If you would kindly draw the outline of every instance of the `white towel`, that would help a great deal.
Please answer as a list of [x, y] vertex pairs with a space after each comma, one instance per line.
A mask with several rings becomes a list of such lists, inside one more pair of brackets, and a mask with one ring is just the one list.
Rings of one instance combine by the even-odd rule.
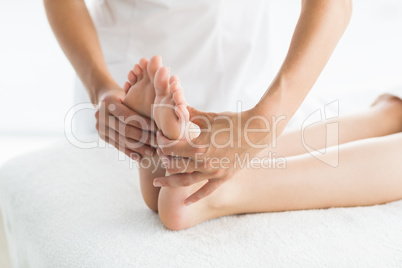
[[[64, 141], [46, 149], [17, 158], [4, 165], [0, 170], [0, 202], [14, 267], [201, 267], [205, 266], [226, 267], [244, 267], [255, 266], [292, 267], [296, 266], [321, 267], [402, 267], [402, 201], [395, 202], [380, 206], [318, 210], [233, 216], [211, 220], [190, 229], [178, 232], [169, 231], [161, 223], [158, 216], [147, 208], [142, 199], [139, 186], [137, 170], [130, 168], [130, 161], [119, 161], [117, 152], [114, 148], [79, 149]], [[313, 92], [297, 114], [294, 127], [313, 111], [338, 99], [341, 113], [358, 110], [368, 106], [384, 89], [375, 85], [367, 86], [361, 85], [357, 87]], [[397, 82], [390, 92], [400, 94], [402, 89]]]
[[140, 193], [137, 171], [129, 168], [129, 161], [118, 161], [116, 149], [78, 149], [64, 141], [47, 149], [12, 160], [0, 170], [0, 201], [14, 267], [201, 267], [205, 266], [226, 267], [244, 267], [257, 266], [292, 267], [297, 266], [322, 267], [402, 267], [402, 201], [371, 207], [343, 208], [290, 212], [232, 216], [211, 220], [190, 229], [177, 232], [169, 231], [163, 226], [158, 217], [145, 206]]

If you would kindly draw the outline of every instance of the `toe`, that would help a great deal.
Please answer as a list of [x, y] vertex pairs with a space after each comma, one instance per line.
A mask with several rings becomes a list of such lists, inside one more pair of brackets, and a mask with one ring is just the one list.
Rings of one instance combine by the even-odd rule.
[[168, 82], [169, 78], [169, 69], [166, 67], [162, 67], [158, 69], [155, 75], [155, 79], [154, 84], [156, 96], [166, 96], [169, 92], [169, 86]]
[[173, 75], [170, 77], [169, 84], [171, 85], [175, 82], [179, 82], [179, 79], [177, 75]]
[[189, 113], [187, 109], [187, 105], [177, 105], [175, 108], [175, 112], [177, 116], [180, 120], [180, 121], [185, 122], [189, 121]]
[[127, 93], [131, 87], [132, 86], [130, 82], [126, 81], [123, 87], [125, 93]]
[[184, 96], [184, 93], [182, 88], [178, 82], [174, 82], [171, 87], [171, 91], [173, 94], [173, 101], [174, 101], [176, 105], [183, 105], [187, 106], [187, 102]]
[[143, 71], [143, 75], [146, 76], [147, 76], [147, 69], [148, 63], [148, 59], [144, 58], [141, 58], [139, 62], [139, 65]]
[[137, 81], [141, 80], [143, 77], [143, 71], [139, 64], [136, 64], [133, 69], [133, 71], [136, 77], [137, 77]]
[[162, 68], [162, 58], [159, 56], [155, 56], [151, 58], [147, 66], [147, 70], [148, 74], [150, 77], [152, 81], [153, 81], [157, 71], [161, 66]]
[[181, 90], [181, 89], [180, 85], [178, 81], [174, 81], [174, 82], [170, 84], [170, 90], [173, 94], [174, 93]]
[[128, 81], [129, 81], [131, 85], [135, 84], [137, 80], [137, 76], [134, 74], [133, 70], [130, 70], [129, 74], [128, 72]]

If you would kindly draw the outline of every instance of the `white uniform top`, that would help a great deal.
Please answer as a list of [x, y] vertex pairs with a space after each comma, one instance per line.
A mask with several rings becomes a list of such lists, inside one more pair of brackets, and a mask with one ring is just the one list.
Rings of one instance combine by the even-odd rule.
[[[171, 73], [179, 75], [188, 103], [199, 110], [216, 112], [227, 111], [236, 111], [239, 100], [243, 110], [253, 107], [262, 96], [269, 84], [270, 63], [269, 58], [269, 41], [268, 0], [262, 0], [100, 0], [96, 0], [90, 11], [98, 32], [103, 52], [108, 66], [115, 79], [122, 85], [126, 78], [128, 72], [141, 57], [162, 56], [164, 65], [170, 67]], [[77, 101], [84, 102], [85, 91], [80, 83], [77, 83]], [[88, 126], [93, 130], [95, 125], [84, 122], [81, 127]]]

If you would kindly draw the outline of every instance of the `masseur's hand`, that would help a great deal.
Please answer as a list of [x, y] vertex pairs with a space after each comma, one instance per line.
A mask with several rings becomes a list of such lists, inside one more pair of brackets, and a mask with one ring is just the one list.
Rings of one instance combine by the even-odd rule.
[[157, 178], [153, 181], [155, 186], [169, 187], [175, 187], [188, 186], [203, 181], [208, 180], [208, 182], [196, 192], [185, 200], [186, 205], [196, 202], [212, 193], [222, 184], [233, 177], [236, 172], [240, 169], [241, 163], [249, 164], [249, 161], [270, 144], [273, 139], [282, 132], [286, 123], [281, 121], [281, 118], [277, 118], [270, 116], [262, 116], [254, 109], [238, 113], [212, 113], [202, 112], [188, 106], [190, 114], [190, 120], [201, 127], [201, 133], [196, 139], [192, 140], [185, 138], [178, 140], [170, 140], [165, 137], [159, 132], [157, 134], [158, 148], [158, 153], [166, 167], [167, 173], [174, 174], [166, 177]]
[[134, 160], [139, 161], [143, 155], [151, 155], [155, 153], [155, 123], [150, 119], [140, 115], [123, 104], [123, 99], [126, 93], [120, 88], [107, 90], [99, 99], [100, 99], [97, 111], [95, 115], [97, 120], [96, 127], [101, 138], [121, 151]]
[[86, 88], [92, 103], [99, 106], [96, 114], [97, 124], [96, 124], [100, 137], [114, 146], [134, 159], [139, 160], [142, 155], [152, 154], [155, 150], [151, 146], [150, 141], [155, 134], [148, 131], [152, 129], [153, 124], [150, 119], [142, 117], [121, 103], [125, 93], [115, 80], [109, 71], [105, 61], [98, 37], [95, 27], [84, 1], [67, 0], [63, 1], [44, 0], [45, 7], [49, 22], [64, 52], [70, 61]]

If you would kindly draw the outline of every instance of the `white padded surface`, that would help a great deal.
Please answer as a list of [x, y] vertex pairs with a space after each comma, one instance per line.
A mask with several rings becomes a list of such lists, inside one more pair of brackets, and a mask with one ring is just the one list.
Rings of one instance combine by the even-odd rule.
[[267, 266], [291, 267], [295, 266], [326, 267], [402, 267], [402, 201], [379, 206], [260, 214], [223, 217], [203, 223], [191, 229], [178, 232], [169, 231], [162, 225], [157, 215], [149, 210], [142, 201], [136, 170], [130, 169], [129, 161], [119, 161], [115, 149], [79, 149], [65, 142], [60, 142], [50, 148], [12, 160], [0, 169], [0, 198], [10, 249], [15, 267], [56, 267], [199, 267], [211, 264], [218, 267]]
[[[206, 266], [227, 267], [263, 266], [288, 267], [300, 266], [317, 267], [402, 267], [402, 201], [378, 206], [232, 216], [211, 220], [188, 230], [173, 232], [164, 228], [157, 215], [146, 207], [141, 196], [137, 173], [128, 160], [119, 162], [117, 150], [112, 148], [80, 149], [63, 140], [46, 149], [11, 160], [0, 168], [0, 201], [12, 259], [15, 267], [187, 267], [202, 267]], [[364, 85], [340, 90], [313, 91], [293, 120], [293, 126], [298, 126], [311, 112], [338, 99], [341, 114], [356, 111], [368, 106], [378, 95], [385, 91], [401, 96], [401, 88], [399, 80], [385, 90], [381, 87]]]

